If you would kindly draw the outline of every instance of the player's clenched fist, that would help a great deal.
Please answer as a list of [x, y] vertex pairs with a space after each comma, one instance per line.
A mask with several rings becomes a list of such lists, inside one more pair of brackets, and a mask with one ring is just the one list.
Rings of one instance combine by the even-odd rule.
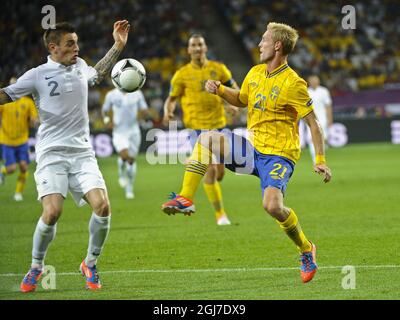
[[205, 86], [206, 91], [213, 94], [217, 94], [218, 89], [221, 84], [221, 82], [220, 81], [212, 80], [207, 80]]

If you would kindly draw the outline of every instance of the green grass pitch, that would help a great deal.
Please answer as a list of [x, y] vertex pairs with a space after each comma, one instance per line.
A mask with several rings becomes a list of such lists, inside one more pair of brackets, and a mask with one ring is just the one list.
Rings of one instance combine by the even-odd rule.
[[[138, 161], [138, 173], [134, 200], [125, 200], [123, 190], [118, 187], [116, 158], [100, 159], [99, 163], [109, 189], [112, 211], [112, 228], [98, 266], [104, 288], [98, 292], [89, 292], [84, 289], [84, 280], [78, 272], [79, 265], [86, 253], [88, 236], [89, 207], [77, 208], [70, 197], [65, 201], [64, 210], [58, 224], [57, 237], [48, 250], [46, 263], [56, 268], [56, 290], [44, 290], [41, 285], [33, 295], [18, 292], [19, 284], [30, 263], [33, 230], [41, 213], [41, 205], [37, 202], [33, 176], [34, 164], [32, 164], [24, 202], [18, 204], [12, 200], [16, 176], [9, 177], [0, 190], [0, 299], [236, 299], [400, 299], [399, 227], [400, 223], [400, 147], [388, 144], [360, 144], [338, 149], [329, 149], [327, 153], [329, 164], [333, 172], [333, 181], [325, 186], [319, 176], [313, 173], [308, 149], [304, 151], [288, 187], [285, 203], [296, 211], [306, 235], [318, 246], [317, 257], [320, 268], [312, 282], [305, 284], [300, 281], [298, 254], [295, 247], [273, 220], [263, 211], [258, 179], [250, 176], [237, 176], [227, 171], [222, 185], [225, 207], [234, 225], [219, 227], [215, 224], [214, 215], [201, 186], [195, 200], [197, 211], [192, 217], [164, 215], [159, 209], [170, 191], [179, 191], [184, 165], [148, 165], [143, 154]], [[342, 267], [348, 265], [355, 266], [356, 288], [347, 290], [342, 287], [343, 276]]]

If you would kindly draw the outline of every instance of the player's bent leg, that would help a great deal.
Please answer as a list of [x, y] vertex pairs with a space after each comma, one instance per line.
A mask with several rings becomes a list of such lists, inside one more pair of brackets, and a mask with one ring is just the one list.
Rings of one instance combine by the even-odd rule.
[[111, 215], [110, 205], [107, 192], [103, 189], [99, 188], [95, 188], [86, 193], [84, 197], [93, 210], [95, 214], [101, 217], [106, 217], [110, 215]]
[[25, 276], [20, 285], [20, 290], [25, 293], [35, 291], [43, 269], [44, 261], [50, 243], [54, 240], [56, 233], [56, 223], [60, 216], [62, 211], [63, 202], [64, 198], [59, 194], [51, 194], [42, 198], [43, 213], [37, 224], [33, 238], [32, 261], [31, 268]]
[[300, 259], [301, 263], [301, 278], [303, 282], [308, 282], [313, 278], [317, 270], [316, 257], [316, 247], [306, 237], [299, 223], [298, 218], [293, 209], [285, 207], [283, 203], [283, 195], [280, 189], [272, 187], [265, 188], [263, 203], [264, 208], [271, 216], [275, 218], [280, 227], [295, 244], [301, 253]]
[[[194, 195], [199, 185], [209, 166], [212, 162], [217, 163], [216, 158], [220, 158], [226, 148], [221, 146], [225, 145], [225, 140], [224, 135], [218, 132], [212, 131], [200, 134], [192, 152], [192, 153], [187, 162], [181, 190], [179, 194], [171, 193], [170, 200], [165, 203], [161, 206], [162, 211], [163, 211], [169, 215], [177, 213], [183, 213], [186, 215], [190, 215], [196, 210], [193, 201]], [[216, 154], [213, 156], [213, 151]]]
[[89, 191], [84, 198], [89, 203], [93, 210], [89, 225], [89, 241], [87, 255], [80, 265], [80, 271], [86, 278], [86, 288], [92, 290], [97, 290], [102, 288], [96, 265], [97, 261], [100, 255], [108, 235], [110, 229], [111, 213], [107, 192], [103, 189], [97, 188]]

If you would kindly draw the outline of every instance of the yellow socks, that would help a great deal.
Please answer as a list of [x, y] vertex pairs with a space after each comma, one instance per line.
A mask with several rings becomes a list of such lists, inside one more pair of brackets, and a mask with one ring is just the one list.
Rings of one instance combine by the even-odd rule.
[[312, 250], [311, 244], [310, 243], [305, 236], [298, 221], [298, 219], [295, 213], [292, 209], [290, 209], [290, 213], [287, 219], [283, 222], [276, 220], [280, 226], [281, 228], [296, 245], [300, 251], [301, 252], [308, 252]]
[[206, 172], [209, 164], [211, 163], [212, 154], [210, 150], [206, 148], [197, 142], [190, 157], [186, 166], [186, 168], [183, 181], [182, 188], [178, 195], [180, 195], [191, 200], [193, 200], [194, 195], [202, 178]]
[[222, 193], [220, 185], [218, 181], [217, 181], [213, 184], [208, 184], [204, 183], [203, 186], [209, 201], [214, 207], [216, 212], [216, 217], [217, 219], [221, 217], [221, 216], [225, 214], [225, 212], [222, 199]]
[[25, 187], [26, 181], [28, 174], [28, 172], [22, 173], [21, 171], [18, 176], [17, 181], [15, 193], [22, 193]]
[[1, 173], [4, 175], [7, 175], [7, 171], [5, 166], [0, 166]]

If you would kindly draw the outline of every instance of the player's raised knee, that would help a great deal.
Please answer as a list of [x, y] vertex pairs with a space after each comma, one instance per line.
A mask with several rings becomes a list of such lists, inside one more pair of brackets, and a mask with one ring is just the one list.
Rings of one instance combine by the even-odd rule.
[[283, 210], [283, 205], [277, 202], [263, 202], [263, 206], [264, 208], [271, 216], [276, 217], [280, 216], [282, 214]]

